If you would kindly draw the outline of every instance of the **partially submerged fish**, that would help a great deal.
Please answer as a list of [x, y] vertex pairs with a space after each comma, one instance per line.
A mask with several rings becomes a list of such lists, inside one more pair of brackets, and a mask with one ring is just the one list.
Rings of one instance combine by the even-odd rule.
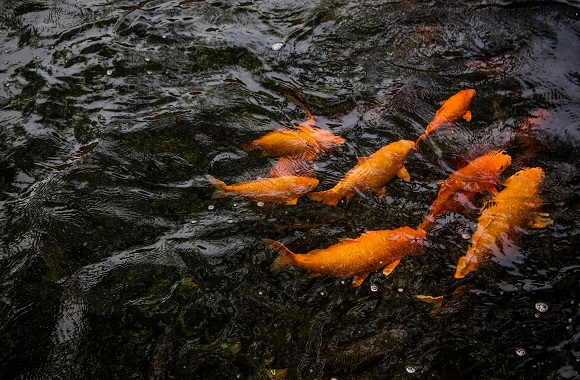
[[447, 309], [460, 297], [469, 291], [472, 287], [472, 285], [460, 285], [453, 291], [451, 295], [447, 296], [437, 296], [417, 295], [416, 297], [420, 300], [427, 303], [433, 304], [437, 307], [430, 313], [434, 315]]
[[343, 144], [345, 140], [329, 131], [316, 127], [315, 117], [297, 100], [292, 100], [302, 106], [309, 117], [306, 121], [294, 129], [283, 128], [269, 133], [249, 143], [243, 144], [242, 148], [247, 151], [252, 150], [261, 150], [263, 156], [281, 157], [286, 156], [291, 156], [307, 160], [314, 160], [319, 153], [324, 152], [329, 152]]
[[213, 198], [221, 198], [230, 195], [241, 197], [257, 202], [294, 205], [300, 197], [318, 186], [318, 179], [308, 177], [292, 176], [269, 178], [229, 185], [208, 175], [207, 178], [217, 190], [213, 194]]
[[430, 208], [429, 214], [420, 226], [421, 229], [430, 230], [437, 217], [447, 212], [457, 211], [468, 208], [476, 208], [473, 204], [473, 199], [476, 194], [487, 191], [497, 195], [496, 185], [499, 180], [500, 175], [511, 163], [511, 157], [502, 150], [497, 151], [491, 151], [484, 155], [477, 158], [470, 162], [464, 167], [451, 174], [446, 180], [440, 183], [440, 189], [436, 199]]
[[341, 239], [339, 243], [325, 249], [317, 249], [304, 254], [296, 254], [292, 252], [281, 243], [270, 239], [262, 240], [281, 254], [272, 265], [272, 271], [287, 266], [294, 266], [311, 271], [311, 276], [326, 275], [341, 277], [354, 277], [353, 286], [360, 286], [369, 273], [384, 268], [383, 273], [386, 275], [390, 274], [403, 258], [409, 255], [419, 255], [427, 248], [428, 244], [425, 231], [420, 229], [415, 230], [406, 226], [392, 230], [369, 231], [354, 239]]
[[443, 129], [450, 129], [453, 131], [455, 127], [455, 122], [459, 121], [462, 118], [470, 122], [472, 116], [469, 107], [473, 98], [477, 92], [473, 89], [466, 89], [458, 92], [445, 101], [441, 102], [442, 106], [436, 113], [433, 119], [426, 129], [425, 133], [418, 138], [417, 143], [418, 147], [419, 142], [428, 137], [436, 131]]
[[478, 227], [472, 238], [472, 243], [468, 249], [467, 254], [459, 259], [454, 277], [462, 278], [489, 262], [496, 255], [501, 254], [503, 247], [509, 245], [521, 235], [522, 231], [528, 228], [542, 228], [554, 222], [546, 217], [549, 215], [540, 212], [542, 203], [540, 192], [544, 177], [542, 168], [536, 167], [519, 171], [506, 180], [504, 189], [495, 196], [488, 207], [484, 209], [478, 220]]
[[380, 197], [386, 194], [385, 185], [396, 176], [398, 176], [406, 181], [410, 181], [410, 176], [404, 165], [408, 156], [414, 152], [415, 142], [407, 140], [400, 140], [400, 141], [392, 143], [380, 149], [368, 157], [359, 158], [357, 165], [349, 171], [341, 181], [331, 189], [326, 191], [310, 193], [307, 196], [311, 199], [324, 202], [329, 205], [335, 205], [345, 196], [348, 202], [357, 192], [364, 192], [370, 189], [375, 189]]

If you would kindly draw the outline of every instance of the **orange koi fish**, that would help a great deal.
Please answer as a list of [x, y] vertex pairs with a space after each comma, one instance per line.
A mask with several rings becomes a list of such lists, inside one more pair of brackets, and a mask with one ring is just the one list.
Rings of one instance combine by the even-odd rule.
[[303, 195], [316, 188], [318, 184], [318, 180], [314, 178], [295, 176], [289, 176], [273, 178], [269, 178], [229, 185], [208, 175], [207, 178], [217, 190], [213, 193], [213, 198], [220, 198], [232, 195], [248, 199], [257, 202], [292, 205], [296, 204], [298, 199]]
[[345, 140], [329, 131], [316, 127], [315, 117], [300, 103], [295, 100], [293, 100], [303, 107], [309, 117], [305, 122], [293, 129], [281, 129], [267, 134], [249, 143], [243, 144], [242, 148], [247, 151], [252, 150], [261, 150], [263, 156], [272, 156], [276, 157], [291, 156], [298, 157], [305, 160], [314, 160], [319, 152], [329, 152], [343, 144]]
[[270, 239], [263, 239], [263, 241], [281, 254], [271, 266], [272, 271], [286, 266], [294, 266], [310, 271], [312, 277], [322, 275], [328, 275], [340, 277], [354, 277], [353, 286], [360, 286], [369, 273], [382, 268], [385, 275], [389, 275], [404, 257], [408, 255], [417, 255], [422, 253], [428, 245], [425, 231], [420, 229], [416, 230], [406, 226], [392, 230], [369, 231], [354, 239], [341, 239], [339, 243], [325, 249], [319, 249], [311, 251], [306, 254], [296, 254], [292, 252], [281, 243]]
[[440, 183], [440, 189], [436, 199], [430, 208], [429, 214], [419, 227], [429, 231], [434, 223], [436, 218], [446, 212], [458, 211], [467, 207], [476, 208], [473, 204], [473, 196], [484, 191], [488, 191], [494, 194], [498, 194], [495, 185], [499, 180], [500, 175], [511, 163], [511, 157], [502, 150], [497, 151], [491, 151], [484, 155], [477, 158], [470, 162], [466, 166], [450, 175], [446, 180]]
[[426, 129], [425, 133], [418, 138], [417, 143], [418, 147], [419, 142], [428, 137], [436, 131], [438, 130], [447, 128], [453, 131], [455, 127], [455, 123], [462, 118], [470, 122], [472, 116], [469, 107], [472, 100], [476, 93], [475, 89], [466, 89], [460, 91], [445, 101], [441, 102], [442, 106], [436, 113], [433, 119]]
[[540, 167], [521, 170], [506, 180], [504, 189], [496, 195], [490, 204], [482, 213], [478, 220], [478, 227], [472, 238], [472, 244], [468, 249], [467, 254], [459, 259], [454, 277], [462, 278], [471, 272], [488, 263], [496, 253], [501, 252], [505, 244], [509, 244], [518, 238], [524, 229], [531, 228], [542, 228], [554, 222], [546, 217], [549, 215], [540, 212], [542, 201], [539, 194], [544, 178], [544, 172]]
[[385, 185], [397, 175], [405, 181], [410, 181], [410, 176], [404, 165], [408, 156], [414, 152], [415, 142], [407, 140], [400, 140], [400, 141], [392, 143], [378, 150], [370, 156], [359, 158], [357, 165], [349, 171], [341, 181], [331, 189], [326, 191], [310, 193], [307, 196], [311, 199], [335, 206], [345, 196], [348, 202], [358, 192], [364, 192], [370, 189], [375, 189], [380, 197], [386, 194]]

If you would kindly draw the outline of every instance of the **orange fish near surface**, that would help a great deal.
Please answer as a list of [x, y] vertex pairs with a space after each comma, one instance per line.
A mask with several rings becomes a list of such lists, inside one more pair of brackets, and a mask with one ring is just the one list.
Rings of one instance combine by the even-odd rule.
[[542, 203], [540, 192], [545, 175], [541, 168], [536, 167], [519, 171], [506, 180], [504, 189], [490, 202], [491, 206], [485, 208], [478, 220], [478, 227], [472, 238], [472, 244], [468, 249], [467, 254], [459, 259], [454, 277], [462, 278], [489, 262], [493, 256], [501, 253], [504, 247], [510, 244], [519, 237], [524, 229], [531, 228], [541, 228], [553, 223], [545, 214], [540, 212]]
[[281, 243], [270, 239], [262, 240], [281, 254], [272, 265], [272, 270], [276, 270], [285, 266], [294, 266], [310, 271], [312, 277], [322, 275], [329, 275], [339, 277], [354, 277], [353, 286], [359, 286], [371, 272], [384, 268], [383, 273], [388, 276], [405, 256], [422, 254], [428, 245], [425, 231], [420, 229], [416, 230], [406, 226], [392, 230], [369, 231], [354, 239], [341, 239], [339, 243], [325, 249], [319, 249], [311, 251], [306, 254], [296, 254], [292, 252]]
[[329, 205], [336, 205], [345, 196], [348, 201], [358, 192], [364, 192], [370, 189], [375, 189], [380, 197], [386, 194], [385, 185], [396, 176], [398, 176], [406, 181], [410, 181], [410, 176], [404, 165], [408, 156], [414, 152], [415, 142], [407, 140], [400, 140], [400, 141], [392, 143], [380, 149], [368, 157], [359, 158], [358, 164], [348, 172], [342, 180], [330, 190], [319, 192], [309, 193], [307, 196], [311, 199], [324, 202]]
[[475, 89], [466, 89], [458, 92], [445, 101], [441, 102], [442, 106], [436, 113], [433, 119], [426, 129], [425, 133], [418, 138], [417, 143], [418, 147], [419, 142], [428, 137], [433, 133], [438, 130], [446, 128], [454, 131], [455, 123], [462, 118], [468, 121], [471, 121], [471, 112], [468, 110], [472, 100], [476, 93]]
[[294, 205], [300, 197], [318, 186], [318, 179], [308, 177], [292, 176], [269, 178], [229, 185], [208, 175], [207, 178], [217, 190], [213, 194], [213, 198], [220, 198], [232, 195], [248, 199], [257, 202], [280, 204]]
[[502, 150], [498, 151], [491, 151], [484, 155], [477, 158], [470, 162], [466, 166], [450, 175], [446, 180], [440, 183], [441, 186], [436, 199], [432, 205], [429, 214], [419, 227], [429, 231], [434, 223], [436, 218], [446, 212], [459, 211], [468, 207], [475, 208], [473, 204], [473, 198], [476, 194], [487, 191], [497, 195], [497, 191], [495, 186], [499, 179], [500, 174], [511, 164], [511, 157]]
[[247, 151], [252, 150], [261, 150], [263, 155], [276, 157], [291, 156], [297, 157], [306, 160], [314, 160], [319, 152], [329, 152], [343, 144], [345, 140], [329, 131], [316, 127], [315, 117], [305, 108], [309, 118], [295, 129], [288, 129], [286, 128], [271, 132], [249, 143], [243, 144], [242, 148]]

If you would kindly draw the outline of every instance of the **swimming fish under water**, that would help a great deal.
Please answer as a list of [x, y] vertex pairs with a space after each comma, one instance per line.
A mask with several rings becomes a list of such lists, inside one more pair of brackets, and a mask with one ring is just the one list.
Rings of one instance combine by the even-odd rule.
[[519, 238], [523, 230], [529, 228], [542, 228], [554, 222], [547, 218], [547, 214], [540, 212], [542, 203], [540, 192], [545, 175], [541, 168], [536, 167], [522, 170], [508, 178], [505, 183], [505, 188], [494, 197], [489, 207], [485, 208], [478, 220], [478, 227], [472, 238], [472, 243], [468, 249], [467, 254], [459, 259], [454, 277], [462, 278], [489, 262], [492, 257], [501, 253], [504, 246], [509, 244]]
[[417, 141], [417, 147], [423, 139], [428, 137], [436, 131], [443, 129], [451, 129], [452, 132], [455, 127], [455, 122], [459, 121], [462, 118], [470, 122], [472, 116], [469, 107], [476, 93], [475, 89], [466, 89], [458, 92], [445, 101], [441, 102], [442, 106], [436, 113], [433, 119], [427, 127], [425, 133], [421, 135]]
[[406, 181], [410, 181], [410, 176], [404, 165], [408, 156], [414, 152], [415, 142], [407, 140], [401, 140], [392, 143], [380, 149], [368, 157], [359, 158], [357, 165], [349, 171], [341, 181], [331, 189], [326, 191], [309, 193], [307, 196], [311, 199], [324, 202], [329, 205], [337, 205], [340, 200], [345, 196], [349, 202], [357, 192], [364, 192], [370, 189], [375, 189], [380, 197], [386, 194], [385, 185], [396, 176], [398, 176]]
[[390, 274], [403, 258], [409, 255], [419, 255], [427, 248], [428, 244], [425, 231], [420, 229], [415, 230], [407, 226], [391, 230], [368, 231], [355, 239], [341, 239], [339, 243], [325, 249], [317, 249], [304, 254], [296, 254], [292, 252], [281, 243], [270, 239], [263, 239], [263, 241], [281, 254], [270, 267], [273, 271], [286, 266], [294, 266], [310, 271], [312, 277], [322, 275], [329, 275], [339, 277], [354, 277], [353, 286], [360, 286], [369, 273], [382, 268], [385, 275]]
[[439, 191], [436, 199], [430, 208], [429, 214], [419, 227], [429, 231], [432, 227], [436, 218], [446, 212], [458, 211], [463, 209], [474, 208], [473, 199], [476, 194], [486, 191], [496, 194], [498, 193], [495, 186], [499, 180], [500, 175], [511, 163], [511, 157], [502, 150], [497, 151], [492, 151], [471, 161], [464, 167], [451, 174], [446, 180], [441, 182]]
[[299, 198], [318, 186], [318, 179], [308, 177], [290, 176], [260, 179], [252, 181], [229, 185], [213, 177], [208, 175], [207, 178], [217, 190], [213, 193], [213, 198], [221, 198], [230, 195], [241, 197], [257, 202], [292, 205], [296, 204]]
[[345, 140], [329, 131], [316, 127], [315, 117], [297, 100], [293, 99], [293, 101], [300, 105], [308, 115], [308, 119], [294, 129], [283, 128], [269, 133], [249, 143], [243, 144], [242, 148], [247, 151], [252, 150], [261, 150], [263, 156], [279, 157], [290, 156], [306, 160], [314, 160], [319, 152], [329, 152], [343, 144]]

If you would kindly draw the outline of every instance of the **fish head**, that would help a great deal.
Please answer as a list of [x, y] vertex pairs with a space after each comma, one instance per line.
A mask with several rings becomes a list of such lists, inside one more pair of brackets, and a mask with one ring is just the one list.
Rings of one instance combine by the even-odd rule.
[[505, 151], [501, 150], [499, 151], [495, 151], [490, 153], [490, 159], [488, 162], [489, 167], [487, 168], [490, 172], [499, 174], [503, 172], [507, 167], [511, 165], [511, 157]]
[[535, 167], [521, 170], [516, 173], [507, 179], [504, 184], [506, 186], [511, 186], [518, 187], [521, 189], [530, 189], [536, 192], [543, 182], [545, 177], [543, 170], [539, 167]]
[[393, 143], [389, 145], [393, 152], [403, 156], [406, 156], [415, 151], [416, 142], [415, 141], [405, 140], [400, 140], [398, 141]]
[[313, 133], [314, 137], [318, 144], [322, 149], [326, 151], [330, 151], [344, 144], [345, 140], [339, 136], [335, 135], [330, 131], [318, 128], [313, 129]]
[[476, 94], [476, 91], [473, 89], [467, 89], [459, 91], [456, 95], [461, 99], [462, 102], [466, 104], [470, 104], [470, 103]]

